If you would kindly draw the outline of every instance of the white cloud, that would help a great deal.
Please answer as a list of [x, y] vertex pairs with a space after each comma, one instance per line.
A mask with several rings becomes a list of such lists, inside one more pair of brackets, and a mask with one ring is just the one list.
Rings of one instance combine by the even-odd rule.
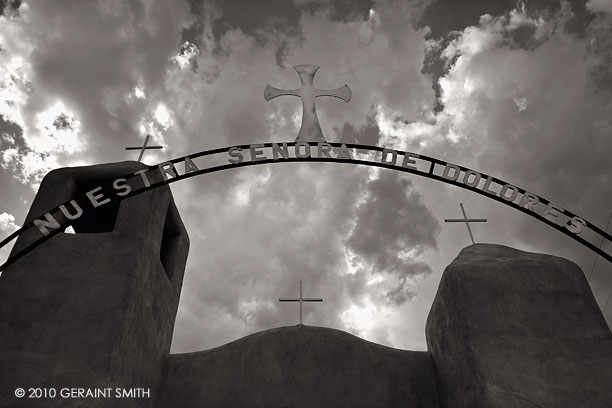
[[172, 120], [171, 115], [166, 106], [162, 103], [160, 103], [155, 110], [154, 115], [156, 122], [160, 125], [163, 130], [167, 130], [172, 124]]
[[341, 314], [341, 319], [343, 323], [350, 332], [361, 337], [369, 338], [373, 329], [377, 326], [376, 322], [384, 319], [383, 307], [380, 307], [375, 304], [368, 298], [365, 298], [361, 305], [353, 304]]
[[521, 112], [527, 109], [529, 102], [528, 98], [524, 97], [520, 98], [514, 98], [514, 101], [518, 108], [519, 112]]
[[[15, 218], [13, 215], [3, 211], [0, 215], [0, 231], [2, 234], [2, 239], [3, 239], [21, 227], [15, 223]], [[6, 246], [0, 249], [0, 264], [7, 260], [13, 245], [14, 245], [15, 239]]]
[[142, 84], [138, 84], [134, 89], [134, 96], [139, 99], [144, 99], [146, 98], [146, 94], [144, 88]]
[[[609, 139], [604, 136], [612, 121], [604, 112], [612, 106], [609, 90], [594, 87], [587, 40], [574, 37], [561, 30], [532, 50], [501, 44], [495, 47], [466, 48], [460, 45], [470, 41], [476, 31], [480, 37], [496, 38], [511, 28], [511, 23], [503, 18], [481, 21], [481, 26], [467, 29], [449, 49], [454, 53], [459, 52], [459, 57], [446, 76], [441, 81], [445, 109], [440, 116], [441, 122], [448, 121], [465, 142], [463, 151], [474, 158], [464, 163], [469, 164], [475, 160], [484, 171], [490, 170], [501, 176], [511, 175], [513, 179], [528, 181], [534, 189], [541, 188], [543, 193], [576, 203], [575, 198], [585, 186], [576, 181], [583, 177], [609, 171], [603, 156], [591, 150], [591, 146], [582, 142], [587, 138], [607, 144]], [[578, 183], [571, 189], [566, 188], [568, 180], [558, 179], [560, 167]], [[523, 165], [517, 166], [508, 157], [507, 151], [520, 156]], [[462, 85], [469, 81], [469, 91]]]
[[23, 184], [28, 185], [36, 192], [40, 182], [46, 173], [52, 169], [66, 165], [75, 165], [81, 161], [75, 154], [83, 151], [86, 147], [80, 134], [81, 123], [67, 107], [60, 101], [56, 101], [53, 105], [37, 114], [34, 128], [24, 128], [21, 134], [4, 135], [0, 143], [3, 151], [0, 160], [0, 166], [13, 172], [13, 177]]
[[591, 11], [596, 12], [603, 12], [612, 14], [612, 2], [609, 0], [590, 0], [587, 2], [587, 6]]
[[193, 63], [197, 57], [199, 50], [196, 45], [186, 41], [183, 45], [181, 51], [171, 59], [177, 64], [178, 64], [181, 69], [190, 68], [192, 67]]
[[3, 213], [0, 213], [0, 229], [3, 233], [8, 234], [9, 234], [20, 228], [20, 226], [16, 224], [15, 223], [15, 217], [11, 214], [5, 212], [1, 212]]
[[[29, 82], [28, 77], [29, 65], [19, 56], [11, 56], [6, 52], [0, 52], [0, 115], [6, 120], [17, 124], [23, 126], [24, 122], [21, 116], [20, 109], [25, 103], [27, 96]], [[4, 24], [0, 16], [0, 27]], [[0, 47], [2, 43], [2, 39], [0, 36]]]
[[36, 114], [36, 131], [39, 133], [26, 138], [29, 146], [34, 152], [41, 153], [48, 153], [63, 152], [71, 154], [81, 151], [85, 148], [80, 133], [81, 123], [75, 116], [73, 112], [65, 107], [62, 101], [58, 101], [43, 112]]

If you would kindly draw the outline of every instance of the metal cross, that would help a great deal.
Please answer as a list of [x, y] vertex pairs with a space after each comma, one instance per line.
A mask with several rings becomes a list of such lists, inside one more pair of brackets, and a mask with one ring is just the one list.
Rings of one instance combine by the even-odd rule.
[[468, 219], [462, 203], [460, 203], [460, 205], [463, 215], [463, 219], [446, 219], [443, 221], [448, 222], [465, 222], [472, 242], [472, 244], [476, 244], [469, 224], [471, 222], [487, 222], [487, 219]]
[[279, 302], [299, 302], [300, 304], [300, 323], [298, 324], [302, 325], [302, 303], [305, 302], [323, 302], [323, 298], [303, 298], [302, 291], [302, 282], [300, 279], [299, 284], [300, 294], [299, 298], [279, 298]]
[[148, 149], [161, 149], [164, 147], [162, 146], [147, 146], [148, 141], [151, 135], [147, 135], [145, 139], [144, 144], [140, 147], [126, 147], [125, 150], [140, 150], [140, 155], [139, 153], [138, 161], [141, 161], [144, 151]]
[[302, 121], [300, 129], [296, 141], [306, 141], [325, 142], [316, 112], [315, 101], [315, 97], [326, 96], [339, 98], [349, 103], [352, 94], [350, 89], [347, 84], [340, 88], [329, 90], [314, 89], [313, 80], [319, 66], [311, 65], [298, 65], [293, 67], [298, 74], [301, 82], [301, 88], [292, 90], [282, 90], [267, 85], [264, 91], [264, 99], [268, 101], [279, 96], [290, 95], [297, 96], [301, 98], [303, 110]]

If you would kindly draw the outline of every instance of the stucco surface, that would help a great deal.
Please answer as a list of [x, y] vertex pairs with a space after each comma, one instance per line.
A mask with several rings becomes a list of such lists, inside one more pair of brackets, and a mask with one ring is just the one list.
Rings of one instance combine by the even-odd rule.
[[442, 406], [450, 408], [541, 407], [612, 407], [612, 336], [580, 268], [572, 262], [558, 257], [526, 252], [498, 245], [476, 244], [464, 249], [445, 270], [427, 322], [426, 331], [428, 345], [437, 375]]
[[[116, 214], [107, 211], [102, 217], [84, 216], [78, 234], [58, 234], [17, 261], [0, 276], [0, 407], [152, 406], [154, 400], [111, 400], [15, 399], [15, 387], [65, 388], [76, 387], [142, 387], [157, 392], [163, 362], [169, 350], [189, 242], [188, 238], [173, 201], [169, 188], [162, 187], [125, 200], [115, 207]], [[28, 216], [29, 220], [74, 197], [82, 197], [81, 192], [144, 167], [135, 161], [105, 165], [55, 170], [45, 177]], [[96, 232], [107, 227], [99, 224], [100, 219], [114, 222], [109, 232]], [[15, 246], [23, 247], [31, 237], [23, 235]], [[166, 259], [159, 256], [163, 245]]]
[[259, 332], [215, 349], [200, 352], [170, 355], [164, 372], [159, 407], [265, 407], [269, 408], [284, 407], [377, 407], [438, 407], [436, 387], [430, 357], [426, 352], [405, 351], [375, 344], [335, 329], [298, 325]]

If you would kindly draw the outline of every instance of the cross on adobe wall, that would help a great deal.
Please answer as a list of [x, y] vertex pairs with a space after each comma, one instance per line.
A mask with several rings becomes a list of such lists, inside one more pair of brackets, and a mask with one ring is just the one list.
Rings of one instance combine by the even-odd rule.
[[468, 219], [462, 203], [460, 203], [461, 211], [462, 209], [463, 218], [461, 219], [446, 219], [443, 221], [451, 223], [456, 222], [463, 222], [465, 223], [471, 239], [473, 245], [475, 242], [472, 231], [471, 230], [470, 223], [473, 222], [487, 222], [487, 219]]
[[140, 150], [140, 155], [139, 153], [138, 161], [141, 161], [145, 150], [152, 149], [161, 149], [164, 147], [162, 146], [147, 146], [148, 140], [149, 142], [150, 135], [147, 135], [143, 144], [141, 147], [125, 147], [125, 150]]
[[300, 317], [299, 324], [302, 325], [303, 318], [302, 313], [302, 303], [305, 302], [323, 302], [323, 298], [304, 298], [302, 292], [302, 282], [300, 279], [299, 284], [299, 298], [279, 298], [279, 302], [299, 302], [300, 304]]

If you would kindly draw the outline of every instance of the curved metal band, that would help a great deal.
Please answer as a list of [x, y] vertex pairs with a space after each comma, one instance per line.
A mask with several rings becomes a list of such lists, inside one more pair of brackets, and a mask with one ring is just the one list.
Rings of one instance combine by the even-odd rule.
[[[159, 182], [152, 183], [149, 187], [133, 190], [128, 195], [113, 198], [120, 201], [158, 187], [200, 175], [237, 168], [265, 164], [289, 162], [323, 162], [346, 163], [384, 168], [409, 173], [439, 181], [469, 190], [504, 204], [533, 217], [563, 233], [596, 253], [603, 258], [612, 263], [612, 256], [601, 248], [565, 227], [554, 222], [537, 213], [514, 202], [486, 192], [476, 186], [472, 187], [461, 182], [434, 173], [435, 165], [446, 166], [450, 163], [428, 156], [407, 152], [366, 145], [334, 143], [330, 142], [331, 147], [343, 147], [370, 152], [381, 152], [385, 151], [403, 155], [408, 154], [412, 157], [430, 163], [429, 171], [421, 171], [414, 168], [400, 166], [383, 162], [378, 162], [361, 159], [353, 159], [326, 157], [293, 157], [278, 159], [261, 158], [256, 161], [242, 161], [236, 164], [225, 164], [202, 169], [184, 174]], [[204, 151], [170, 160], [159, 165], [149, 166], [149, 171], [158, 170], [160, 165], [170, 163], [174, 164], [185, 161], [186, 158], [193, 159], [224, 153], [229, 153], [231, 149], [238, 149], [247, 150], [254, 146], [261, 148], [269, 148], [282, 143], [263, 143], [257, 144], [232, 146]], [[17, 253], [10, 256], [8, 260], [0, 266], [1, 271], [56, 234], [62, 232], [62, 229], [56, 229], [32, 243]], [[23, 232], [35, 226], [30, 222], [11, 234], [0, 243], [0, 250]], [[602, 239], [612, 242], [612, 236], [581, 217], [587, 228], [598, 235]], [[502, 185], [509, 184], [502, 180], [483, 173], [477, 172], [483, 178], [489, 178], [494, 182]], [[571, 218], [578, 215], [564, 209], [559, 209], [561, 213]], [[464, 172], [476, 172], [461, 165], [452, 165]], [[525, 194], [528, 190], [512, 185], [521, 194]], [[540, 203], [547, 205], [550, 201], [538, 196]], [[301, 142], [286, 142], [282, 145], [293, 146]], [[59, 210], [60, 205], [47, 212], [54, 213]], [[130, 173], [125, 178], [134, 177]]]

